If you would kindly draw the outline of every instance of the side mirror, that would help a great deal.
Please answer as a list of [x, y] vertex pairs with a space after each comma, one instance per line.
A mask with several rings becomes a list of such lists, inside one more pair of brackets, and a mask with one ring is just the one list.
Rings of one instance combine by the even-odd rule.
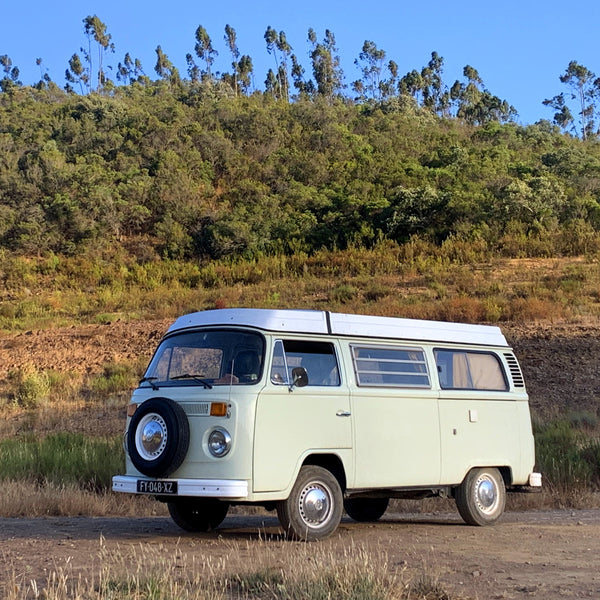
[[303, 387], [308, 385], [309, 381], [307, 372], [305, 368], [301, 367], [296, 367], [292, 369], [292, 382], [289, 388], [292, 392], [294, 387]]

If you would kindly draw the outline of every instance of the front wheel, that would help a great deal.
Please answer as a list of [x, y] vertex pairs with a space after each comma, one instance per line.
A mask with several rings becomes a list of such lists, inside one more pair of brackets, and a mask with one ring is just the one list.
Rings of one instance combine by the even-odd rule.
[[467, 524], [480, 526], [489, 525], [497, 521], [504, 512], [506, 500], [506, 492], [503, 478], [497, 468], [478, 468], [470, 470], [461, 485], [457, 488], [455, 500], [460, 515]]
[[167, 503], [168, 509], [171, 517], [178, 526], [188, 532], [208, 532], [218, 527], [226, 517], [229, 508], [229, 504], [212, 498], [187, 498]]
[[330, 471], [318, 466], [309, 465], [301, 468], [297, 479], [288, 498], [277, 503], [277, 512], [280, 523], [287, 535], [293, 539], [308, 541], [323, 539], [335, 531], [340, 522], [343, 508], [343, 497], [339, 483]]

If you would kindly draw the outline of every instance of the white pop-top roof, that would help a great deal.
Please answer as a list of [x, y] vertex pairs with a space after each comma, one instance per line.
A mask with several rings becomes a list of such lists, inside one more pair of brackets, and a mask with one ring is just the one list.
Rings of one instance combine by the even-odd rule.
[[509, 346], [499, 327], [493, 326], [374, 316], [335, 313], [309, 310], [285, 310], [236, 308], [201, 311], [180, 317], [169, 327], [168, 334], [183, 329], [205, 326], [245, 326], [276, 332], [325, 334], [358, 337], [396, 339], [501, 346]]

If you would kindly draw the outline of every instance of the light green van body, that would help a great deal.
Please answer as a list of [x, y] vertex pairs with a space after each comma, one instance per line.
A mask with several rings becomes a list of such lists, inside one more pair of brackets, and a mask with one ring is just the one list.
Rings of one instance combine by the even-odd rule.
[[[234, 503], [268, 504], [288, 498], [303, 464], [318, 465], [335, 473], [345, 498], [357, 496], [415, 497], [453, 491], [474, 467], [495, 467], [500, 471], [508, 490], [542, 484], [534, 470], [535, 454], [527, 394], [518, 362], [499, 329], [494, 327], [307, 311], [244, 309], [226, 309], [191, 314], [178, 319], [166, 334], [165, 341], [183, 333], [199, 335], [208, 330], [259, 334], [264, 345], [260, 371], [250, 385], [204, 385], [192, 378], [181, 385], [144, 380], [132, 395], [129, 414], [152, 398], [167, 398], [182, 407], [189, 424], [189, 446], [179, 467], [167, 477], [150, 477], [137, 470], [126, 451], [126, 474], [113, 477], [113, 490], [126, 492], [162, 494], [170, 489], [138, 482], [149, 480], [177, 482], [177, 496], [211, 497]], [[320, 347], [324, 342], [337, 363], [336, 379], [326, 385], [295, 385], [274, 380], [275, 356], [282, 348]], [[440, 356], [455, 356], [451, 353], [492, 356], [505, 383], [502, 390], [458, 389], [441, 386]], [[225, 455], [211, 454], [211, 431], [224, 430], [231, 440]], [[386, 383], [389, 370], [411, 369], [416, 385]], [[224, 416], [211, 416], [212, 405], [228, 407]]]

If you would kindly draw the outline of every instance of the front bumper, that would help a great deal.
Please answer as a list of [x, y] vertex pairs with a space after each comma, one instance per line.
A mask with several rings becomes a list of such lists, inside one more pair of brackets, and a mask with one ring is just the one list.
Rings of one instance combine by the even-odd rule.
[[[168, 481], [177, 482], [177, 493], [174, 497], [181, 496], [204, 497], [242, 499], [248, 497], [248, 482], [244, 480], [223, 480], [201, 479], [169, 479], [164, 481]], [[141, 494], [138, 490], [137, 482], [141, 480], [152, 481], [154, 480], [142, 477], [120, 476], [114, 476], [112, 480], [112, 491], [119, 492]]]

